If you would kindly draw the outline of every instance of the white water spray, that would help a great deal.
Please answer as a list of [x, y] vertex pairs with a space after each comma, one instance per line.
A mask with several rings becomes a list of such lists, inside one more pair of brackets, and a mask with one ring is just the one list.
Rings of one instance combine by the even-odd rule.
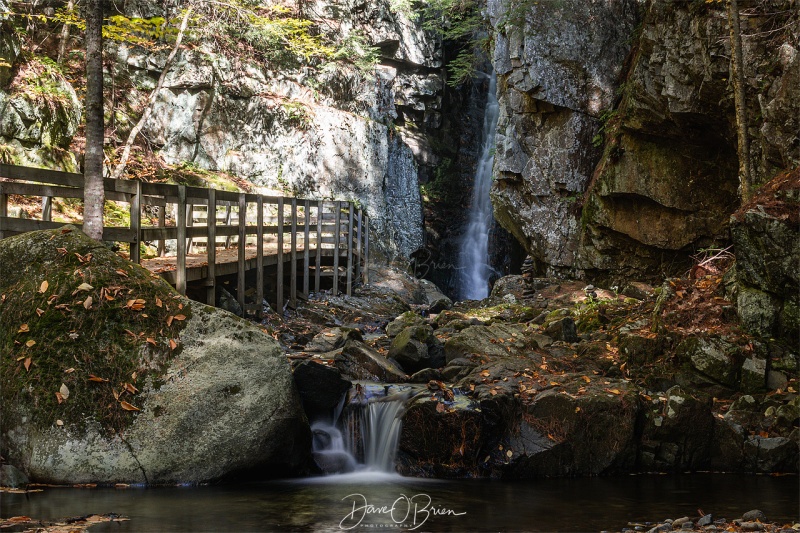
[[490, 78], [489, 88], [483, 123], [481, 155], [475, 174], [471, 207], [467, 229], [462, 238], [460, 262], [460, 290], [462, 299], [483, 299], [489, 295], [489, 278], [491, 271], [488, 252], [489, 232], [493, 218], [492, 207], [489, 194], [492, 182], [492, 174], [494, 159], [495, 135], [499, 111], [499, 107], [496, 94], [496, 76], [493, 72]]

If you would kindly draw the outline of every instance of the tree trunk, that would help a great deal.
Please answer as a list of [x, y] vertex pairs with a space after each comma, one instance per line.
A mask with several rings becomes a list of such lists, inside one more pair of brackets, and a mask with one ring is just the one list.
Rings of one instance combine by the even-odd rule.
[[113, 172], [111, 178], [120, 180], [125, 170], [132, 146], [137, 136], [152, 113], [153, 108], [158, 94], [163, 86], [164, 80], [174, 58], [178, 51], [190, 17], [193, 7], [190, 3], [184, 14], [174, 46], [166, 61], [161, 74], [158, 80], [157, 85], [150, 95], [142, 115], [137, 123], [132, 129], [125, 144], [120, 160]]
[[[63, 64], [64, 57], [66, 52], [67, 45], [69, 40], [70, 28], [70, 24], [65, 22], [61, 30], [59, 48], [57, 60], [58, 64]], [[73, 0], [69, 0], [67, 6], [67, 10], [70, 14], [72, 12], [75, 6]]]
[[103, 178], [103, 167], [104, 155], [103, 151], [104, 131], [103, 100], [102, 26], [103, 22], [103, 0], [88, 0], [86, 7], [86, 86], [85, 109], [86, 115], [84, 173], [84, 204], [83, 229], [88, 236], [99, 241], [102, 237], [104, 199]]
[[738, 146], [740, 192], [743, 203], [747, 202], [751, 195], [752, 180], [750, 160], [750, 152], [745, 95], [745, 85], [742, 46], [737, 0], [728, 0], [727, 4], [730, 33], [730, 42], [732, 55], [731, 62], [731, 69], [734, 92]]

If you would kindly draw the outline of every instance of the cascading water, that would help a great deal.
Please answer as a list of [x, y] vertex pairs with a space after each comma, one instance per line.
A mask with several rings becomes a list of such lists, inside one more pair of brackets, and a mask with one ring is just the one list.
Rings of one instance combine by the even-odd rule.
[[460, 260], [460, 298], [465, 299], [483, 299], [489, 295], [489, 278], [491, 271], [488, 252], [489, 234], [493, 218], [490, 194], [494, 158], [495, 134], [498, 119], [499, 107], [496, 92], [496, 74], [491, 74], [483, 125], [481, 154], [475, 174], [471, 207], [466, 233], [462, 236]]
[[365, 471], [395, 473], [394, 465], [402, 426], [402, 416], [405, 411], [410, 395], [407, 391], [388, 395], [385, 390], [378, 393], [368, 386], [356, 385], [349, 405], [344, 410], [337, 425], [324, 422], [319, 422], [312, 425], [314, 459], [323, 471], [328, 474], [337, 474], [358, 471]]

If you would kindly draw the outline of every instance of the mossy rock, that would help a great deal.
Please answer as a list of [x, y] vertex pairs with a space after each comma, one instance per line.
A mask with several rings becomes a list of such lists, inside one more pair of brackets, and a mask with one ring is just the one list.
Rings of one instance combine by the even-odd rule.
[[58, 230], [33, 232], [0, 241], [0, 389], [3, 426], [0, 435], [0, 453], [36, 481], [54, 483], [146, 483], [205, 482], [245, 471], [289, 474], [308, 460], [310, 434], [288, 363], [278, 343], [258, 327], [227, 312], [190, 301], [143, 268], [125, 260], [71, 226]]
[[[61, 229], [23, 234], [0, 241], [0, 325], [0, 353], [5, 354], [0, 361], [1, 398], [4, 406], [20, 403], [29, 404], [34, 421], [51, 423], [57, 418], [66, 423], [83, 424], [88, 417], [109, 430], [121, 430], [131, 422], [134, 415], [118, 408], [111, 389], [120, 394], [125, 383], [140, 390], [148, 378], [159, 380], [175, 352], [181, 350], [176, 341], [192, 311], [191, 301], [180, 296], [162, 279], [118, 256], [100, 243], [89, 239], [72, 225]], [[60, 404], [56, 394], [64, 383], [70, 396]], [[106, 381], [89, 381], [91, 375]], [[170, 339], [177, 343], [173, 350], [170, 346]]]
[[397, 336], [403, 330], [411, 326], [420, 326], [425, 324], [425, 319], [415, 312], [413, 311], [407, 311], [396, 318], [386, 326], [386, 334], [391, 337]]

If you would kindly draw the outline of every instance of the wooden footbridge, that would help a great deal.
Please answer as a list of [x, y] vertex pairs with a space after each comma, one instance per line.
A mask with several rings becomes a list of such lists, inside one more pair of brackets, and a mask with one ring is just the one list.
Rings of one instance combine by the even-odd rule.
[[[106, 201], [127, 203], [131, 219], [128, 226], [103, 226], [103, 241], [130, 244], [130, 259], [166, 279], [181, 293], [213, 305], [217, 301], [219, 285], [228, 284], [244, 314], [253, 311], [260, 316], [265, 297], [280, 311], [287, 304], [294, 307], [298, 299], [328, 287], [336, 294], [341, 290], [350, 296], [354, 284], [361, 280], [368, 284], [369, 238], [369, 220], [363, 209], [352, 202], [302, 199], [225, 191], [204, 188], [127, 180], [104, 179]], [[61, 227], [67, 222], [52, 220], [52, 198], [83, 200], [83, 175], [79, 174], [0, 164], [0, 239], [24, 232]], [[40, 220], [9, 216], [8, 195], [41, 198], [42, 212]], [[142, 243], [151, 243], [155, 257], [142, 258]]]

